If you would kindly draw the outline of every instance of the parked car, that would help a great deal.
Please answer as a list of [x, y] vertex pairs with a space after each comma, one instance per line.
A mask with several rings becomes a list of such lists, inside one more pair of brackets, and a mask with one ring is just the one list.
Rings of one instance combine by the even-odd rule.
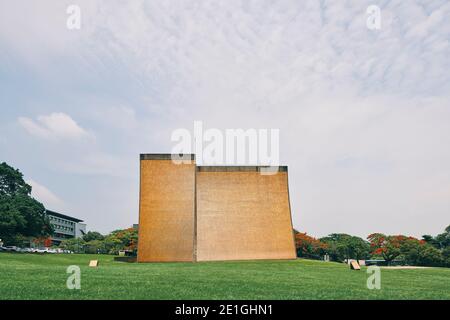
[[19, 251], [25, 253], [32, 253], [33, 251], [33, 249], [29, 248], [23, 248]]
[[5, 249], [5, 251], [13, 252], [17, 252], [21, 249], [15, 246], [6, 246]]
[[6, 251], [6, 248], [2, 246], [0, 246], [0, 251]]

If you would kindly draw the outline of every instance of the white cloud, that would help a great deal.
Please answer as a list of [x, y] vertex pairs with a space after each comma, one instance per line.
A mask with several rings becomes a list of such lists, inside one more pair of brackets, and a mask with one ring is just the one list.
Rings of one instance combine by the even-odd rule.
[[72, 139], [78, 139], [90, 136], [88, 132], [79, 126], [69, 115], [62, 113], [53, 113], [46, 116], [38, 116], [36, 121], [26, 117], [18, 117], [19, 124], [23, 126], [29, 134], [41, 138], [53, 140]]
[[46, 187], [40, 184], [32, 179], [28, 179], [26, 182], [32, 187], [32, 196], [38, 200], [38, 201], [42, 202], [47, 209], [59, 210], [63, 210], [65, 206], [64, 201], [61, 199]]

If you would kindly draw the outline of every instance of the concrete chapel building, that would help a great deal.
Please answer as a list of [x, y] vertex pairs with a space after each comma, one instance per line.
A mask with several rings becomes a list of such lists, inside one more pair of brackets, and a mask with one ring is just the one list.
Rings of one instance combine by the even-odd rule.
[[189, 159], [189, 163], [175, 164], [171, 154], [140, 154], [140, 186], [138, 262], [185, 261], [241, 260], [260, 259], [296, 259], [296, 254], [290, 208], [287, 166], [282, 166], [270, 174], [261, 173], [267, 167], [257, 166], [196, 166], [194, 155], [183, 155]]

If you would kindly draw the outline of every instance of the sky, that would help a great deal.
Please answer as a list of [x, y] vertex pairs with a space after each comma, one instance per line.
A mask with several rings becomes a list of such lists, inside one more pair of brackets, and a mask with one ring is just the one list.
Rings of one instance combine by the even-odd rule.
[[[50, 209], [86, 220], [88, 229], [104, 233], [138, 223], [139, 153], [169, 153], [172, 149], [171, 133], [178, 128], [193, 130], [194, 121], [202, 121], [205, 128], [280, 129], [280, 163], [288, 166], [291, 205], [294, 227], [316, 237], [342, 232], [364, 237], [373, 232], [419, 236], [440, 233], [450, 222], [450, 3], [443, 0], [403, 1], [308, 1], [244, 1], [191, 1], [0, 0], [0, 160], [20, 169], [33, 188], [32, 195]], [[80, 29], [67, 29], [69, 5], [78, 5], [81, 15]], [[380, 7], [380, 29], [367, 28], [369, 5]]]

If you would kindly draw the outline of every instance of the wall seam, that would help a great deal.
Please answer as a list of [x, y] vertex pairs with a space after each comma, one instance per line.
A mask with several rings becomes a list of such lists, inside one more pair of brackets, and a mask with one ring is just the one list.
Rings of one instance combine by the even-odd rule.
[[194, 225], [193, 244], [193, 262], [197, 262], [197, 217], [198, 219], [197, 212], [197, 168], [198, 168], [195, 164], [194, 173]]
[[[137, 262], [140, 262], [140, 254], [139, 254], [141, 250], [139, 250], [140, 246], [142, 249], [142, 245], [139, 240], [140, 238], [139, 236], [141, 232], [140, 229], [141, 231], [140, 225], [141, 227], [141, 199], [142, 179], [142, 159], [140, 159], [139, 164], [139, 202], [138, 204], [139, 208], [138, 227], [138, 235], [137, 254]], [[142, 257], [142, 252], [141, 255]]]

